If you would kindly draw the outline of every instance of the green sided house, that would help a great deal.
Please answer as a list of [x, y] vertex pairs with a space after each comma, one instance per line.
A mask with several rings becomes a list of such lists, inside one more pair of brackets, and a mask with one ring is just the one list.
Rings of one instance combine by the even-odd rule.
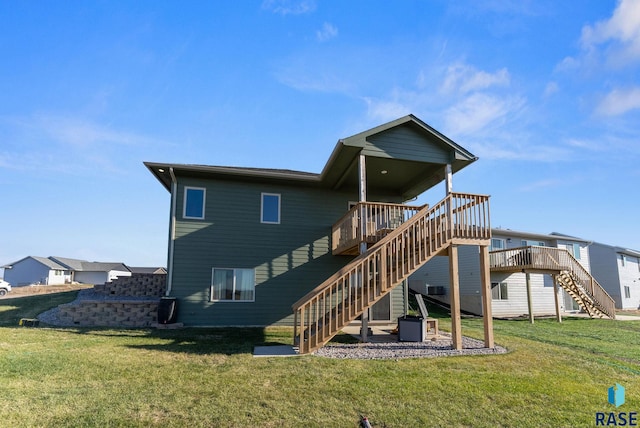
[[[293, 325], [300, 353], [310, 352], [320, 347], [347, 324], [359, 318], [366, 322], [395, 320], [406, 313], [406, 279], [434, 255], [450, 255], [454, 347], [461, 348], [457, 279], [457, 246], [462, 245], [480, 245], [480, 262], [485, 280], [481, 286], [485, 301], [485, 343], [493, 348], [488, 251], [490, 235], [488, 196], [452, 193], [452, 175], [477, 160], [475, 156], [413, 115], [409, 115], [339, 141], [321, 174], [288, 170], [144, 162], [146, 166], [171, 194], [168, 259], [167, 295], [178, 300], [178, 321], [195, 326], [246, 326]], [[446, 189], [445, 199], [431, 206], [413, 206], [404, 204], [442, 181]]]

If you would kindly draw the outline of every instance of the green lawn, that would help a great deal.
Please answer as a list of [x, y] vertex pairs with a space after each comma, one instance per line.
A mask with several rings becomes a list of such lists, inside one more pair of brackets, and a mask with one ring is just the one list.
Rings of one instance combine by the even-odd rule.
[[[24, 328], [16, 326], [18, 318], [46, 309], [54, 298], [57, 305], [74, 297], [60, 295], [0, 300], [0, 426], [40, 426], [299, 427], [357, 427], [361, 415], [366, 415], [374, 427], [501, 427], [595, 427], [595, 412], [640, 411], [640, 322], [614, 322], [605, 320], [567, 319], [561, 325], [551, 320], [537, 320], [534, 326], [525, 321], [495, 321], [496, 341], [511, 351], [504, 355], [456, 357], [391, 361], [334, 360], [311, 356], [288, 358], [252, 358], [254, 345], [291, 343], [292, 331], [286, 328], [150, 330]], [[607, 388], [617, 382], [626, 387], [626, 404], [618, 409], [607, 403]], [[464, 319], [462, 334], [482, 338], [482, 320]], [[441, 318], [440, 325], [447, 329], [448, 318]]]

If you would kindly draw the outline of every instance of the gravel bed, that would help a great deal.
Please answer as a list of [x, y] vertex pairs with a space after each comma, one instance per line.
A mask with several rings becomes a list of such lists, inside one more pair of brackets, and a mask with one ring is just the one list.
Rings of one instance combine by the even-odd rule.
[[[80, 290], [75, 300], [67, 304], [70, 305], [80, 305], [82, 301], [104, 302], [105, 301], [138, 301], [142, 302], [147, 301], [159, 301], [160, 298], [145, 296], [119, 296], [107, 295], [95, 292], [96, 291], [92, 288]], [[77, 327], [77, 325], [61, 320], [59, 316], [60, 311], [59, 306], [37, 315], [37, 319], [41, 322], [52, 326], [71, 327]]]
[[506, 348], [499, 346], [492, 348], [485, 348], [483, 341], [466, 337], [462, 338], [463, 350], [457, 350], [453, 349], [450, 335], [441, 332], [439, 339], [422, 342], [395, 342], [327, 345], [315, 352], [314, 355], [330, 358], [343, 359], [392, 359], [415, 358], [429, 358], [449, 356], [502, 354], [507, 352]]

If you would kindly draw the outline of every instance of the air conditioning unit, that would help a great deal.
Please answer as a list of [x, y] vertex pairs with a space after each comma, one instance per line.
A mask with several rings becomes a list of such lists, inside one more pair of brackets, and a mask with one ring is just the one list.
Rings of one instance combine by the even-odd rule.
[[427, 295], [445, 295], [445, 288], [442, 286], [428, 286], [427, 291]]

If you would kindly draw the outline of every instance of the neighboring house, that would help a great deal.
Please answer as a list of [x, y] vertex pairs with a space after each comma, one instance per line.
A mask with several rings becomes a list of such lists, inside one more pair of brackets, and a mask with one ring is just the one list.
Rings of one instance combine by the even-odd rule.
[[113, 263], [91, 262], [69, 258], [55, 257], [43, 257], [30, 256], [5, 266], [5, 280], [15, 286], [35, 284], [52, 285], [58, 285], [75, 282], [91, 284], [102, 284], [120, 276], [131, 276], [131, 271], [122, 263]]
[[599, 243], [593, 243], [590, 250], [590, 254], [591, 270], [594, 276], [613, 298], [617, 308], [624, 309], [640, 309], [640, 251], [633, 250]]
[[[593, 309], [589, 299], [579, 288], [584, 285], [589, 293], [593, 295], [589, 261], [590, 241], [556, 233], [547, 235], [503, 229], [492, 229], [491, 250], [491, 294], [493, 315], [499, 317], [558, 315], [581, 310], [581, 304], [588, 306], [588, 310], [595, 310], [594, 315], [599, 315], [602, 308]], [[482, 314], [482, 299], [477, 290], [480, 283], [480, 267], [477, 261], [478, 248], [466, 247], [460, 250], [459, 264], [461, 304], [462, 309], [473, 314]], [[448, 302], [449, 282], [448, 262], [439, 257], [428, 263], [410, 278], [410, 288], [444, 303]]]
[[89, 261], [58, 257], [50, 257], [53, 261], [66, 266], [73, 272], [73, 281], [88, 284], [103, 284], [118, 277], [125, 276], [131, 276], [131, 272], [125, 264], [116, 262], [89, 262]]
[[3, 266], [5, 270], [4, 279], [13, 286], [21, 286], [34, 284], [53, 285], [59, 285], [72, 282], [72, 272], [68, 267], [57, 262], [49, 258], [33, 256], [28, 256], [13, 263]]
[[[410, 115], [339, 141], [321, 174], [288, 170], [144, 162], [148, 169], [171, 194], [167, 294], [178, 299], [178, 320], [187, 325], [242, 326], [294, 325], [301, 353], [317, 349], [345, 324], [362, 315], [364, 321], [393, 321], [406, 313], [406, 277], [437, 252], [456, 251], [453, 244], [480, 244], [487, 264], [489, 239], [488, 196], [451, 193], [451, 175], [478, 159], [470, 153], [414, 116]], [[443, 181], [447, 184], [445, 199], [431, 207], [412, 207], [403, 204]], [[459, 347], [459, 325], [454, 322], [454, 346]], [[486, 328], [486, 342], [492, 346], [491, 325], [488, 321]]]

